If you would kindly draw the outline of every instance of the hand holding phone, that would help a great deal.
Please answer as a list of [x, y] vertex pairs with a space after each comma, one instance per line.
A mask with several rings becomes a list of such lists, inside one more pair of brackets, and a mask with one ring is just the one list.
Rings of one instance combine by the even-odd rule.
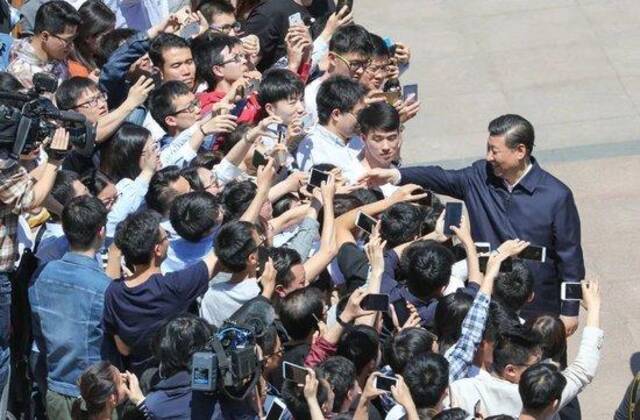
[[565, 282], [561, 284], [561, 291], [560, 289], [561, 296], [561, 300], [568, 301], [578, 301], [582, 300], [583, 296], [582, 291], [582, 287], [581, 283], [577, 282]]
[[264, 155], [257, 150], [254, 150], [254, 153], [252, 159], [252, 165], [257, 169], [258, 167], [267, 165], [268, 161]]
[[308, 372], [306, 368], [286, 361], [283, 361], [283, 379], [290, 380], [298, 384], [303, 385], [305, 384]]
[[316, 169], [312, 169], [309, 179], [308, 184], [313, 187], [320, 188], [322, 183], [323, 182], [327, 182], [329, 178], [330, 174], [327, 172], [320, 171]]
[[356, 226], [368, 234], [372, 233], [374, 228], [377, 223], [376, 219], [362, 212], [359, 212], [356, 219]]
[[386, 376], [377, 376], [374, 380], [374, 387], [379, 390], [387, 392], [391, 392], [391, 387], [396, 385], [398, 380], [394, 377]]
[[462, 203], [454, 202], [446, 203], [445, 212], [445, 217], [443, 233], [448, 236], [450, 236], [454, 234], [450, 227], [453, 226], [460, 227], [462, 215]]
[[410, 85], [405, 85], [403, 88], [403, 99], [405, 102], [408, 101], [414, 102], [418, 100], [418, 85], [416, 84], [408, 84]]
[[303, 20], [300, 12], [297, 12], [297, 13], [290, 15], [288, 19], [289, 21], [289, 26], [304, 25], [304, 21]]
[[518, 258], [524, 259], [528, 259], [533, 261], [537, 261], [543, 263], [546, 261], [546, 247], [531, 245], [529, 245], [522, 251], [518, 254]]

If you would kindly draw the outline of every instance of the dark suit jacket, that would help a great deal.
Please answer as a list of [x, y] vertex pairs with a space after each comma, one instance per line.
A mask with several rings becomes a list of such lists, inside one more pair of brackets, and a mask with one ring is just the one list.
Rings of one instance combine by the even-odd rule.
[[523, 317], [529, 317], [544, 313], [556, 315], [576, 316], [580, 310], [578, 302], [560, 302], [560, 283], [565, 282], [577, 282], [583, 280], [585, 272], [580, 237], [580, 221], [571, 190], [556, 178], [541, 168], [532, 157], [533, 167], [510, 194], [501, 178], [495, 177], [491, 166], [484, 160], [477, 161], [469, 167], [459, 170], [445, 170], [438, 166], [417, 167], [401, 169], [401, 184], [414, 183], [438, 193], [450, 196], [464, 201], [469, 213], [473, 238], [478, 242], [490, 242], [493, 250], [506, 240], [518, 238], [547, 248], [547, 258], [545, 263], [523, 260], [533, 272], [535, 281], [535, 300], [523, 309]]

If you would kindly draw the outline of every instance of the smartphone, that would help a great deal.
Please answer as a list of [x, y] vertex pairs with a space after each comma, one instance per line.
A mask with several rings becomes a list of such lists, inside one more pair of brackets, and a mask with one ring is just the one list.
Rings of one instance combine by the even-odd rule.
[[183, 26], [180, 31], [180, 37], [181, 37], [188, 40], [198, 35], [200, 31], [200, 25], [198, 22], [194, 21], [189, 23], [188, 23]]
[[403, 86], [403, 100], [406, 101], [410, 101], [414, 102], [418, 100], [418, 85], [416, 84], [412, 84], [408, 85]]
[[361, 308], [365, 310], [380, 311], [388, 311], [389, 307], [389, 294], [367, 294], [363, 299], [360, 304]]
[[286, 409], [286, 405], [278, 398], [274, 398], [270, 408], [266, 416], [266, 420], [280, 420], [282, 417]]
[[424, 206], [429, 207], [433, 206], [432, 205], [433, 195], [431, 191], [420, 188], [415, 191], [414, 195], [428, 194], [426, 195], [427, 196], [420, 199], [415, 201], [413, 201], [413, 203]]
[[582, 288], [581, 283], [575, 283], [566, 282], [561, 284], [561, 291], [560, 289], [561, 296], [561, 300], [568, 301], [577, 301], [582, 300]]
[[353, 0], [337, 0], [336, 5], [336, 12], [338, 12], [342, 10], [342, 8], [346, 6], [347, 7], [349, 11], [351, 11], [353, 7]]
[[406, 299], [402, 298], [393, 302], [392, 303], [396, 316], [398, 320], [399, 325], [402, 327], [410, 317], [410, 312], [406, 304]]
[[376, 389], [388, 392], [391, 392], [391, 387], [397, 384], [397, 378], [385, 376], [377, 376], [374, 380], [374, 386]]
[[[512, 262], [512, 258], [508, 258], [502, 262], [500, 266], [499, 273], [507, 273], [513, 270]], [[485, 273], [489, 258], [488, 254], [484, 256], [478, 256], [479, 262], [479, 268], [482, 273]]]
[[546, 247], [530, 245], [517, 255], [519, 258], [532, 260], [534, 261], [538, 261], [542, 263], [546, 262]]
[[283, 363], [283, 378], [295, 382], [295, 383], [304, 385], [305, 381], [308, 371], [304, 367], [285, 361]]
[[476, 251], [479, 254], [483, 254], [490, 253], [491, 251], [491, 247], [490, 243], [486, 242], [477, 242], [475, 243]]
[[252, 159], [252, 164], [256, 169], [257, 167], [266, 165], [268, 162], [264, 155], [257, 150], [254, 150], [254, 153]]
[[278, 138], [277, 142], [280, 143], [284, 143], [287, 131], [287, 125], [283, 124], [278, 124], [276, 130]]
[[289, 26], [302, 25], [304, 25], [304, 23], [300, 12], [299, 12], [289, 16], [288, 21], [289, 19]]
[[445, 212], [444, 230], [443, 234], [450, 236], [455, 233], [450, 229], [450, 226], [454, 226], [459, 227], [461, 222], [462, 212], [462, 203], [455, 203], [451, 202], [446, 204]]
[[247, 104], [248, 100], [247, 98], [243, 98], [236, 103], [234, 107], [230, 112], [230, 114], [239, 117], [242, 112]]
[[370, 216], [362, 212], [359, 212], [356, 221], [356, 226], [365, 232], [371, 234], [374, 228], [377, 223], [377, 220]]
[[316, 169], [312, 169], [309, 179], [308, 184], [314, 187], [320, 188], [321, 187], [321, 183], [324, 182], [328, 181], [329, 176], [330, 174], [326, 172], [320, 171]]

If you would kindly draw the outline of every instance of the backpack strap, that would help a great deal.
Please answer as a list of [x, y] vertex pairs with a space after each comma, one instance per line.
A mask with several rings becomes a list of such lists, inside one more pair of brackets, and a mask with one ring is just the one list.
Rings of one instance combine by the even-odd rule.
[[635, 407], [640, 399], [640, 372], [634, 378], [630, 388], [627, 396], [628, 402], [628, 420], [634, 420], [634, 415], [638, 412]]
[[46, 222], [40, 226], [40, 227], [38, 231], [34, 240], [33, 252], [34, 256], [36, 254], [40, 244], [43, 236], [46, 229]]

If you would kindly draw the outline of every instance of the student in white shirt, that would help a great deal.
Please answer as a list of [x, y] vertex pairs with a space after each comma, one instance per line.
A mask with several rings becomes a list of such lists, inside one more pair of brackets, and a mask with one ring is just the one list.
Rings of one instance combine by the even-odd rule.
[[365, 92], [363, 86], [358, 82], [343, 76], [334, 76], [324, 81], [320, 88], [318, 98], [318, 107], [319, 123], [300, 144], [296, 156], [296, 160], [299, 168], [304, 171], [309, 171], [312, 166], [323, 163], [332, 164], [341, 169], [344, 175], [349, 179], [357, 178], [353, 173], [359, 162], [359, 155], [364, 145], [359, 135], [359, 124], [357, 118], [358, 113], [365, 107]]

